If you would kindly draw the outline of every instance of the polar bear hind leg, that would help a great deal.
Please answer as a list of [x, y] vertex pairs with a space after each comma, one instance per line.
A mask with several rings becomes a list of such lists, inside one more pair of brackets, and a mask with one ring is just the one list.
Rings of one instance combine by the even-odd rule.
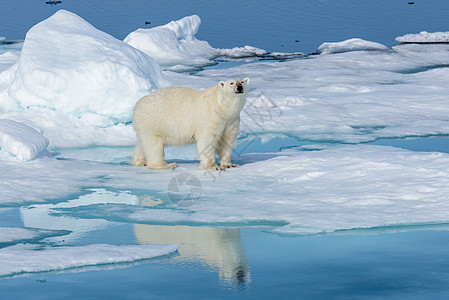
[[142, 147], [139, 141], [137, 141], [134, 151], [132, 161], [131, 159], [131, 164], [135, 165], [136, 166], [144, 166], [146, 165], [146, 161], [144, 151], [143, 153]]

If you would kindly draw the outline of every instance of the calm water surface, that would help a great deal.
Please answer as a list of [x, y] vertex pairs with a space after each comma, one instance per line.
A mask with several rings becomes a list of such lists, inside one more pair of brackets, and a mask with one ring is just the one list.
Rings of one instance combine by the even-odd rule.
[[[266, 0], [229, 1], [169, 0], [164, 1], [132, 0], [128, 1], [120, 0], [97, 1], [87, 0], [63, 0], [61, 4], [52, 6], [45, 4], [45, 0], [18, 0], [14, 1], [0, 1], [0, 35], [10, 39], [23, 39], [28, 29], [38, 22], [43, 20], [59, 9], [66, 9], [79, 15], [100, 29], [120, 39], [140, 27], [147, 28], [164, 24], [188, 15], [198, 14], [203, 22], [197, 37], [210, 43], [213, 47], [222, 48], [249, 45], [273, 51], [313, 53], [322, 42], [340, 41], [355, 37], [377, 42], [390, 46], [394, 45], [395, 37], [409, 33], [417, 33], [421, 31], [449, 31], [449, 22], [447, 16], [449, 2], [445, 0], [416, 0], [413, 5], [408, 4], [409, 0], [379, 0], [375, 1], [343, 0], [299, 0], [295, 1], [285, 0], [274, 1]], [[152, 24], [145, 25], [145, 21]]]

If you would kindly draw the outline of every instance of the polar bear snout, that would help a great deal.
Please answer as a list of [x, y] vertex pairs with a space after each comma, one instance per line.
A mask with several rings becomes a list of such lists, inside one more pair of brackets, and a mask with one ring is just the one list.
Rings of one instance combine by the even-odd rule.
[[236, 93], [243, 93], [244, 91], [243, 85], [243, 81], [242, 80], [238, 80], [240, 81], [237, 81], [236, 86]]

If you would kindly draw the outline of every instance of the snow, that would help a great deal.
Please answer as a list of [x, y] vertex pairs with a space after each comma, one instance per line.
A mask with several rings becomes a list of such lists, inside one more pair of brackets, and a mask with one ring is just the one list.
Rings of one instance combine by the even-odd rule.
[[153, 89], [165, 85], [159, 66], [149, 57], [132, 47], [95, 28], [77, 15], [61, 9], [49, 18], [36, 25], [28, 31], [18, 63], [14, 78], [8, 90], [8, 94], [19, 103], [23, 109], [34, 108], [46, 108], [57, 111], [70, 116], [80, 118], [87, 112], [107, 117], [112, 120], [124, 122], [130, 119], [133, 106], [138, 99]]
[[0, 148], [9, 152], [17, 157], [20, 161], [28, 161], [36, 157], [40, 153], [46, 149], [49, 144], [48, 139], [35, 129], [22, 123], [6, 119], [0, 119]]
[[402, 43], [449, 43], [449, 32], [435, 32], [431, 33], [424, 31], [423, 31], [418, 34], [408, 34], [401, 36], [397, 37], [395, 40]]
[[372, 50], [381, 51], [387, 51], [388, 49], [387, 47], [381, 44], [373, 42], [367, 41], [357, 38], [353, 38], [340, 42], [324, 43], [318, 47], [317, 52], [323, 54], [340, 53], [344, 52], [357, 51], [374, 51]]
[[31, 273], [57, 271], [73, 268], [104, 265], [108, 264], [130, 262], [162, 256], [174, 252], [178, 249], [178, 245], [123, 245], [119, 246], [103, 244], [94, 244], [85, 246], [41, 247], [35, 245], [20, 244], [0, 249], [0, 277]]
[[170, 69], [179, 70], [180, 66], [184, 67], [199, 67], [216, 64], [212, 59], [219, 56], [219, 52], [210, 46], [208, 42], [199, 40], [195, 36], [199, 29], [202, 20], [196, 15], [192, 15], [177, 21], [173, 21], [165, 25], [149, 29], [139, 29], [129, 34], [123, 41], [142, 51], [157, 61], [160, 65]]

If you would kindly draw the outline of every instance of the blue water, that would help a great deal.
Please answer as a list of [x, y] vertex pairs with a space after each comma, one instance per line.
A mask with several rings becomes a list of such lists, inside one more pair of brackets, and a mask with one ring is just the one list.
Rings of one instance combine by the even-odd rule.
[[[0, 35], [12, 40], [24, 38], [28, 29], [36, 23], [45, 19], [59, 9], [66, 9], [78, 14], [98, 28], [120, 39], [140, 27], [148, 28], [164, 24], [191, 14], [198, 14], [203, 22], [197, 37], [210, 43], [213, 47], [222, 48], [249, 45], [273, 51], [313, 53], [322, 42], [340, 41], [350, 38], [357, 37], [393, 46], [395, 37], [409, 33], [417, 33], [421, 31], [448, 31], [447, 11], [449, 4], [446, 0], [416, 0], [414, 5], [409, 5], [407, 0], [384, 0], [368, 1], [346, 0], [282, 0], [278, 1], [260, 0], [234, 1], [205, 1], [193, 0], [189, 1], [173, 0], [158, 1], [138, 0], [127, 1], [119, 0], [98, 1], [86, 0], [65, 0], [60, 4], [52, 6], [45, 4], [45, 0], [24, 0], [10, 1], [2, 0], [0, 4]], [[145, 21], [152, 24], [145, 25]]]
[[220, 280], [217, 271], [201, 262], [200, 258], [190, 260], [162, 259], [142, 262], [134, 265], [121, 265], [112, 270], [105, 268], [86, 270], [77, 270], [73, 273], [47, 273], [25, 277], [0, 280], [0, 288], [2, 299], [216, 299], [272, 299], [276, 298], [313, 299], [446, 299], [449, 295], [449, 259], [447, 255], [449, 244], [449, 230], [424, 231], [370, 235], [321, 236], [294, 238], [288, 238], [268, 235], [256, 228], [244, 228], [240, 230], [241, 238], [237, 241], [230, 241], [243, 249], [247, 264], [244, 276], [232, 281]]
[[[368, 230], [338, 232], [332, 235], [297, 237], [285, 237], [267, 233], [263, 227], [208, 228], [204, 227], [143, 225], [111, 221], [108, 227], [90, 232], [70, 244], [79, 245], [98, 243], [123, 244], [149, 243], [169, 239], [182, 244], [178, 255], [128, 264], [110, 265], [94, 268], [81, 268], [58, 273], [44, 273], [0, 279], [0, 299], [245, 299], [447, 299], [449, 295], [449, 224], [420, 227], [379, 228]], [[192, 14], [199, 14], [203, 22], [198, 37], [218, 48], [251, 45], [271, 51], [297, 51], [312, 53], [323, 42], [358, 37], [392, 46], [396, 36], [423, 31], [449, 31], [447, 15], [449, 2], [441, 0], [427, 1], [416, 0], [414, 5], [408, 5], [409, 1], [389, 0], [367, 1], [348, 0], [256, 1], [150, 1], [138, 0], [128, 1], [112, 0], [108, 1], [64, 0], [62, 4], [52, 6], [46, 5], [44, 0], [0, 1], [0, 35], [10, 40], [23, 39], [27, 30], [59, 9], [65, 9], [75, 12], [99, 28], [121, 39], [136, 28], [156, 26]], [[377, 140], [371, 144], [399, 147], [413, 151], [436, 151], [449, 153], [449, 137], [429, 137], [412, 139], [391, 139]], [[278, 137], [266, 143], [259, 140], [244, 143], [236, 149], [235, 155], [252, 152], [274, 152], [294, 149], [312, 143], [285, 137]], [[24, 226], [23, 216], [19, 208], [1, 208], [0, 213], [0, 226]], [[207, 241], [188, 240], [179, 236], [179, 232], [202, 234], [211, 231], [220, 239]], [[215, 249], [208, 255], [208, 248]]]

